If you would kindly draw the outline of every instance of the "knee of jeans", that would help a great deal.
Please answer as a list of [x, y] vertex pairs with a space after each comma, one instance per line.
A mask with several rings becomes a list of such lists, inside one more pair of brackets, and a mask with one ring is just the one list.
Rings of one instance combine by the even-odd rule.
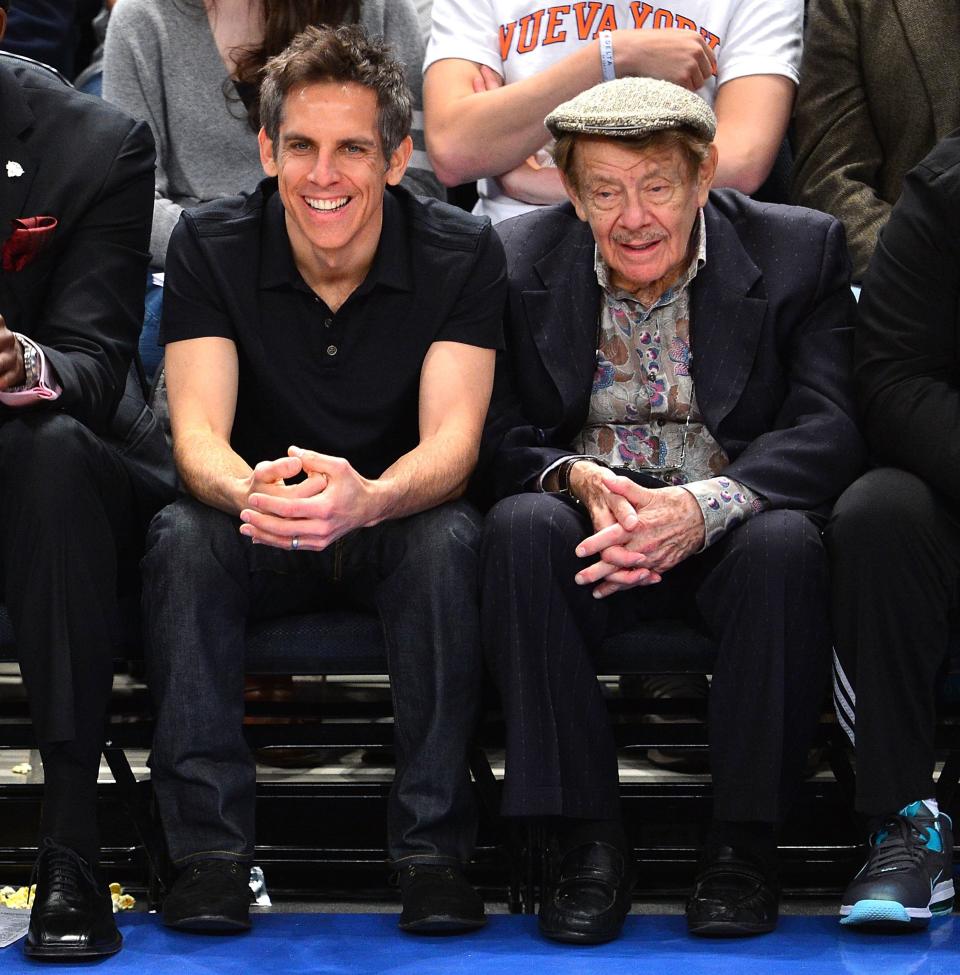
[[145, 574], [174, 572], [181, 575], [208, 560], [224, 542], [239, 544], [233, 536], [238, 533], [239, 523], [226, 514], [192, 498], [181, 498], [163, 509], [154, 516], [148, 528], [143, 565]]
[[469, 502], [455, 501], [438, 506], [420, 515], [419, 531], [407, 542], [418, 560], [437, 562], [441, 565], [455, 565], [456, 561], [468, 558], [473, 563], [479, 550], [483, 521], [482, 516]]

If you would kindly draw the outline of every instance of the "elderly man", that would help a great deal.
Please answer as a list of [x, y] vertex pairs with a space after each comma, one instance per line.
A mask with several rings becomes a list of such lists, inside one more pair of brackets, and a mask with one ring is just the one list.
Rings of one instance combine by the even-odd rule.
[[740, 935], [770, 931], [777, 920], [776, 832], [798, 778], [826, 685], [830, 648], [827, 574], [820, 529], [831, 502], [862, 466], [863, 451], [848, 396], [852, 307], [842, 230], [833, 218], [793, 208], [758, 205], [734, 191], [709, 192], [717, 164], [714, 113], [696, 96], [664, 81], [624, 79], [595, 87], [557, 108], [545, 121], [558, 140], [556, 160], [573, 203], [517, 218], [500, 227], [510, 268], [506, 342], [489, 423], [490, 477], [500, 500], [488, 516], [482, 559], [484, 643], [504, 699], [508, 729], [504, 815], [556, 818], [558, 858], [539, 913], [542, 933], [560, 941], [600, 942], [617, 936], [629, 906], [632, 871], [619, 812], [616, 750], [592, 660], [603, 637], [641, 618], [684, 617], [705, 628], [718, 642], [709, 716], [715, 816], [686, 918], [693, 934]]
[[[96, 100], [77, 94], [45, 68], [7, 54], [0, 64], [0, 397], [0, 590], [11, 620], [43, 766], [44, 794], [35, 897], [24, 951], [31, 957], [63, 960], [113, 955], [121, 946], [108, 890], [98, 875], [97, 783], [119, 626], [118, 589], [136, 598], [136, 571], [144, 530], [151, 514], [173, 497], [173, 468], [162, 433], [146, 406], [132, 363], [142, 313], [142, 290], [137, 284], [147, 266], [154, 158], [153, 141], [147, 126]], [[7, 1], [0, 0], [0, 38], [4, 31]]]
[[477, 580], [480, 516], [459, 498], [476, 461], [500, 338], [505, 279], [502, 249], [488, 222], [433, 200], [420, 200], [398, 187], [412, 151], [410, 97], [400, 64], [357, 26], [304, 31], [268, 67], [261, 97], [260, 157], [268, 177], [253, 195], [204, 206], [182, 216], [168, 252], [163, 326], [175, 460], [191, 497], [166, 508], [152, 523], [144, 565], [151, 685], [158, 706], [152, 775], [171, 854], [181, 872], [164, 905], [164, 922], [179, 929], [236, 931], [249, 927], [247, 874], [254, 847], [255, 765], [242, 736], [243, 643], [246, 620], [344, 604], [376, 610], [383, 624], [393, 693], [397, 766], [389, 806], [389, 853], [400, 879], [405, 931], [465, 930], [484, 924], [483, 905], [460, 871], [471, 850], [476, 817], [466, 761], [481, 681]]

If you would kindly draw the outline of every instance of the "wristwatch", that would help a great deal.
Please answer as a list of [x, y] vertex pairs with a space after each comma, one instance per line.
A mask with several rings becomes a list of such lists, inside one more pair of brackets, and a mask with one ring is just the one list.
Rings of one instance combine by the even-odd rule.
[[34, 387], [38, 384], [40, 377], [40, 363], [36, 348], [30, 343], [19, 337], [17, 339], [21, 347], [24, 366], [25, 378], [21, 388], [30, 389]]
[[557, 481], [558, 489], [557, 493], [567, 497], [575, 503], [580, 504], [580, 499], [576, 497], [571, 490], [570, 485], [570, 477], [573, 466], [584, 459], [581, 455], [565, 459], [557, 468]]

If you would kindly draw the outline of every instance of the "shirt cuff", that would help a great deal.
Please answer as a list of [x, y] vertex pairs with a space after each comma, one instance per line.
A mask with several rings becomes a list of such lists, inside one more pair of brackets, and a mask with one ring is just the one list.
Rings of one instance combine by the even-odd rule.
[[62, 388], [53, 375], [53, 371], [46, 359], [41, 347], [20, 333], [13, 333], [22, 344], [31, 346], [36, 351], [39, 368], [37, 383], [30, 387], [19, 387], [0, 393], [0, 404], [12, 407], [25, 407], [41, 401], [57, 400], [62, 392]]
[[680, 485], [691, 494], [699, 504], [704, 520], [704, 544], [700, 550], [702, 552], [734, 528], [768, 507], [766, 499], [735, 480], [721, 476]]

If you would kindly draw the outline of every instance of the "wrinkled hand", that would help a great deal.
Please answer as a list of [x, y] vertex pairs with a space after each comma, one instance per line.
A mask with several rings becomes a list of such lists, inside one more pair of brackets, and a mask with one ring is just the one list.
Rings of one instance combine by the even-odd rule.
[[251, 492], [249, 506], [241, 512], [241, 532], [260, 543], [290, 550], [294, 536], [298, 538], [298, 550], [320, 551], [354, 529], [376, 523], [379, 517], [376, 501], [375, 482], [362, 477], [344, 458], [334, 457], [291, 446], [289, 461], [294, 462], [307, 474], [306, 481], [277, 490], [275, 483], [270, 490]]
[[606, 479], [606, 489], [629, 500], [636, 512], [636, 522], [632, 531], [619, 522], [603, 527], [577, 545], [576, 556], [584, 558], [599, 554], [599, 561], [577, 573], [576, 580], [579, 585], [594, 585], [594, 594], [598, 599], [640, 585], [650, 585], [661, 581], [663, 574], [700, 549], [703, 544], [705, 531], [702, 513], [696, 499], [681, 487], [649, 489], [614, 475]]
[[8, 329], [2, 315], [0, 315], [0, 391], [22, 386], [26, 378], [22, 347], [13, 332]]
[[642, 498], [637, 492], [638, 488], [630, 479], [615, 474], [606, 467], [585, 460], [576, 462], [571, 468], [569, 478], [570, 491], [588, 510], [595, 531], [618, 524], [628, 533], [637, 526], [637, 515], [635, 506]]
[[677, 28], [618, 30], [613, 37], [615, 65], [618, 77], [631, 75], [655, 78], [672, 82], [693, 91], [699, 89], [717, 70], [716, 55], [699, 31]]

